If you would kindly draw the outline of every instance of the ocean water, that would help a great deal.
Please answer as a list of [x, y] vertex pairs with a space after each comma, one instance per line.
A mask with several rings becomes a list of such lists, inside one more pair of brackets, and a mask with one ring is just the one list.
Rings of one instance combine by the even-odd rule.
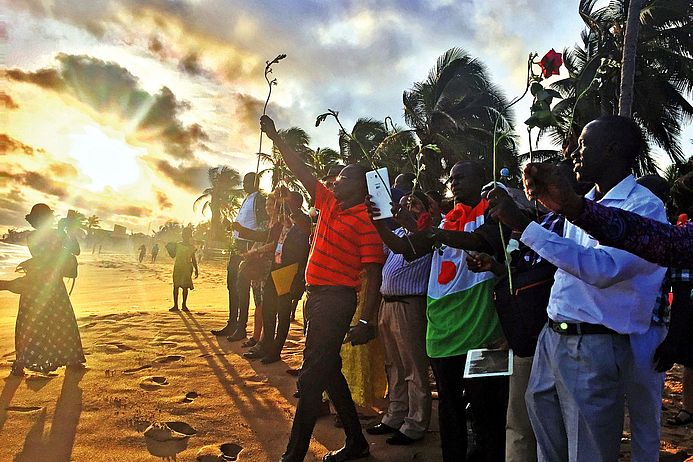
[[26, 246], [0, 242], [0, 269], [3, 273], [12, 272], [17, 264], [31, 257], [29, 250]]

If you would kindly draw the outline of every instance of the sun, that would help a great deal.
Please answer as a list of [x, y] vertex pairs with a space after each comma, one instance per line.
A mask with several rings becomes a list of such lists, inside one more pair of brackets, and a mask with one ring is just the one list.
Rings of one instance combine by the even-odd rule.
[[70, 141], [69, 155], [77, 161], [75, 167], [79, 170], [80, 174], [91, 181], [83, 186], [94, 191], [102, 191], [108, 187], [116, 190], [134, 183], [140, 178], [141, 169], [137, 159], [147, 151], [143, 148], [137, 148], [127, 143], [123, 137], [119, 137], [109, 134], [100, 127], [95, 125], [86, 125], [79, 131], [69, 135]]

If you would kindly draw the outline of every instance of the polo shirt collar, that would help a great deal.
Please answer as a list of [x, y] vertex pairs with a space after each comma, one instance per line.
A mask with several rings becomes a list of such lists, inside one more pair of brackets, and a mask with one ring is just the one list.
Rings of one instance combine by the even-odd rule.
[[[622, 180], [605, 194], [598, 202], [601, 202], [605, 200], [623, 200], [627, 199], [637, 184], [633, 175], [630, 174]], [[596, 192], [596, 185], [584, 197], [591, 200], [595, 200]]]

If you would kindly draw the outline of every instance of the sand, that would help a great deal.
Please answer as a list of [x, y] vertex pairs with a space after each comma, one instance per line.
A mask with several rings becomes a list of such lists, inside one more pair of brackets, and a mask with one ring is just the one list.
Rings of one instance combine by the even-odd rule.
[[[0, 461], [149, 461], [162, 460], [194, 461], [197, 454], [219, 454], [221, 444], [229, 460], [260, 462], [278, 461], [287, 441], [296, 400], [293, 396], [296, 380], [285, 371], [300, 366], [302, 346], [301, 319], [293, 323], [281, 362], [267, 365], [241, 357], [240, 341], [232, 344], [211, 335], [208, 330], [222, 326], [226, 318], [227, 297], [224, 266], [204, 263], [189, 299], [190, 313], [168, 313], [172, 303], [171, 282], [172, 261], [163, 254], [156, 264], [137, 263], [135, 255], [80, 256], [80, 273], [72, 296], [89, 368], [81, 373], [62, 370], [51, 376], [8, 377], [14, 355], [13, 338], [18, 295], [0, 291], [0, 374], [4, 383], [0, 397]], [[382, 437], [370, 437], [372, 461], [441, 461], [435, 408], [431, 428], [423, 441], [407, 447], [389, 447]], [[328, 449], [335, 449], [343, 444], [343, 431], [335, 427], [333, 416], [319, 419], [306, 461], [319, 460]], [[689, 428], [663, 428], [663, 460], [684, 461], [693, 450], [693, 426]], [[680, 397], [680, 369], [668, 375], [665, 418], [672, 415]], [[378, 408], [359, 409], [366, 416], [375, 416]], [[622, 449], [626, 461], [629, 447], [627, 431]], [[144, 437], [145, 431], [165, 441]], [[149, 429], [150, 423], [162, 424]]]

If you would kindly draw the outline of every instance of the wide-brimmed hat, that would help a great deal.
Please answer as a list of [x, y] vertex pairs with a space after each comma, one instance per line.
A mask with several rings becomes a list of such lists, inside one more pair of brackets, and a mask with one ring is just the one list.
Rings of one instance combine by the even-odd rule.
[[43, 221], [47, 219], [54, 219], [54, 214], [52, 210], [51, 210], [49, 206], [43, 203], [36, 203], [32, 208], [29, 214], [24, 217], [32, 226], [36, 227]]

